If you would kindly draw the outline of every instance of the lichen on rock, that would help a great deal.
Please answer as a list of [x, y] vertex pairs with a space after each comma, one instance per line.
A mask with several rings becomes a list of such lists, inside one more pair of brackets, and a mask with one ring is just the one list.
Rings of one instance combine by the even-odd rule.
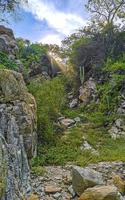
[[23, 196], [31, 191], [30, 182], [30, 172], [28, 163], [28, 159], [32, 158], [36, 153], [37, 140], [36, 129], [37, 128], [36, 123], [36, 104], [33, 96], [28, 93], [27, 89], [23, 80], [22, 75], [14, 71], [4, 70], [0, 70], [0, 167], [1, 165], [0, 174], [0, 187], [1, 185], [0, 194], [2, 200], [19, 200], [23, 199]]

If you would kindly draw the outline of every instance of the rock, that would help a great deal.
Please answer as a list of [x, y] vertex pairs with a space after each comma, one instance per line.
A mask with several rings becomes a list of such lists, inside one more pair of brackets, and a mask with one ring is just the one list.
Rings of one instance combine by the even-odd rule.
[[67, 128], [75, 124], [75, 121], [72, 119], [67, 119], [63, 118], [65, 119], [60, 120], [60, 125], [65, 128]]
[[123, 195], [125, 195], [125, 181], [123, 181], [119, 175], [114, 174], [112, 178], [113, 180], [113, 184], [117, 187], [119, 192]]
[[83, 168], [76, 166], [74, 168], [73, 166], [72, 173], [72, 183], [74, 191], [80, 196], [84, 191], [85, 190], [88, 188], [93, 187], [97, 185], [102, 185], [104, 184], [102, 174], [98, 172], [97, 172], [94, 170], [87, 168]]
[[97, 186], [99, 187], [95, 187], [87, 189], [80, 197], [79, 200], [120, 200], [120, 196], [119, 195], [116, 187], [112, 186]]
[[11, 59], [15, 59], [17, 55], [18, 50], [19, 51], [14, 35], [12, 30], [1, 25], [0, 26], [0, 51], [7, 53]]
[[62, 189], [59, 187], [52, 185], [49, 185], [45, 186], [45, 193], [56, 193], [61, 191]]
[[78, 122], [82, 122], [81, 121], [80, 117], [76, 117], [75, 119], [74, 117], [74, 121], [78, 123]]
[[0, 184], [3, 188], [0, 192], [2, 195], [1, 200], [18, 200], [22, 199], [22, 195], [24, 195], [31, 192], [30, 179], [30, 172], [27, 157], [32, 158], [36, 153], [37, 141], [36, 128], [36, 106], [35, 101], [32, 95], [28, 93], [22, 77], [19, 73], [13, 71], [5, 70], [0, 70], [0, 167], [1, 165], [0, 172]]
[[115, 139], [119, 137], [119, 133], [118, 135], [119, 131], [118, 128], [116, 126], [112, 126], [110, 130], [108, 131], [112, 138]]
[[26, 199], [28, 200], [39, 200], [41, 199], [37, 196], [39, 195], [31, 194], [33, 195], [29, 195], [31, 196]]
[[119, 129], [123, 124], [123, 120], [121, 119], [117, 119], [115, 122], [116, 125]]
[[69, 108], [73, 108], [77, 107], [78, 103], [78, 99], [73, 99], [69, 104]]
[[81, 149], [86, 150], [92, 150], [93, 149], [91, 145], [86, 141], [85, 140], [81, 148]]
[[7, 163], [8, 165], [8, 159], [7, 152], [8, 154], [4, 138], [0, 135], [0, 200], [5, 193], [6, 185], [7, 184], [6, 179], [8, 168]]
[[70, 100], [74, 99], [73, 98], [73, 92], [71, 92], [67, 94], [67, 98]]
[[93, 79], [91, 78], [83, 84], [85, 85], [83, 86], [81, 86], [79, 90], [79, 99], [82, 103], [86, 105], [90, 100], [95, 100], [96, 92], [96, 85]]
[[84, 142], [80, 148], [82, 150], [90, 150], [92, 154], [97, 155], [98, 157], [99, 153], [99, 152], [92, 147], [87, 141], [84, 141]]
[[75, 191], [73, 189], [72, 184], [68, 189], [68, 190], [72, 196], [74, 198], [76, 195]]
[[56, 193], [53, 195], [54, 199], [58, 199], [57, 200], [61, 197], [61, 194], [60, 193]]

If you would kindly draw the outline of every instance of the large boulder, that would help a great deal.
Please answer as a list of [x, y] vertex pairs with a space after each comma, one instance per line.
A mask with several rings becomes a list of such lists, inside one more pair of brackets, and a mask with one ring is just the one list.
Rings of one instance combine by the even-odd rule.
[[1, 25], [0, 26], [0, 51], [7, 53], [9, 56], [10, 57], [14, 59], [14, 57], [15, 59], [18, 51], [18, 47], [12, 30]]
[[37, 140], [36, 129], [36, 104], [33, 96], [28, 93], [27, 89], [23, 80], [22, 75], [16, 72], [7, 70], [0, 70], [0, 199], [5, 200], [22, 200], [25, 195], [26, 194], [31, 191], [30, 182], [30, 172], [28, 162], [28, 158], [31, 158], [36, 155]]
[[96, 90], [96, 86], [95, 82], [91, 77], [89, 80], [85, 82], [83, 86], [80, 87], [79, 92], [79, 99], [82, 103], [86, 105], [88, 103], [93, 100], [95, 100], [96, 95], [97, 91]]
[[84, 193], [83, 193], [79, 199], [80, 200], [120, 200], [120, 197], [117, 191], [117, 188], [113, 186], [99, 186], [97, 187], [87, 189]]
[[102, 185], [104, 184], [102, 174], [98, 172], [96, 172], [96, 171], [86, 167], [87, 168], [83, 168], [76, 166], [74, 166], [72, 170], [72, 183], [74, 191], [76, 192], [79, 197], [87, 188], [93, 187], [97, 185]]

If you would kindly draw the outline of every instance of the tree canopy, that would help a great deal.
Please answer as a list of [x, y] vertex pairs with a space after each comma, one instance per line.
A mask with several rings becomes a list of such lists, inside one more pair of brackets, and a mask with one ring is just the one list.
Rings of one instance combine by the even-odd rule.
[[125, 0], [89, 0], [87, 6], [86, 4], [87, 9], [91, 12], [93, 20], [98, 23], [103, 23], [103, 25], [110, 25], [108, 24], [114, 25], [114, 23], [120, 19], [124, 18], [125, 16]]
[[[5, 12], [10, 12], [14, 11], [17, 6], [19, 6], [22, 1], [22, 0], [0, 0], [0, 11]], [[27, 2], [27, 0], [23, 0], [23, 1]]]

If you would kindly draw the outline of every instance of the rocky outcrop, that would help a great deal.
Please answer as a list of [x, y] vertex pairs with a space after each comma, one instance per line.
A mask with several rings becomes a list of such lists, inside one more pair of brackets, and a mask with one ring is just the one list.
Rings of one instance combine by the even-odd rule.
[[81, 196], [79, 199], [80, 200], [120, 200], [120, 195], [119, 195], [116, 187], [112, 186], [97, 186], [99, 187], [90, 188], [85, 191]]
[[102, 174], [98, 172], [96, 172], [96, 171], [89, 168], [83, 168], [76, 166], [74, 166], [72, 170], [72, 183], [74, 191], [80, 196], [87, 188], [93, 187], [97, 185], [102, 185], [104, 184]]
[[83, 84], [85, 85], [83, 86], [81, 86], [79, 92], [79, 99], [82, 103], [86, 105], [88, 103], [93, 100], [94, 102], [96, 95], [97, 91], [96, 90], [96, 85], [93, 79], [91, 78]]
[[118, 107], [116, 111], [113, 112], [117, 113], [117, 115], [121, 117], [118, 118], [113, 122], [111, 127], [108, 132], [109, 132], [109, 133], [113, 139], [118, 139], [116, 138], [124, 137], [125, 135], [125, 121], [124, 117], [125, 111], [125, 99], [123, 100], [122, 101]]
[[28, 92], [23, 80], [22, 75], [16, 72], [7, 70], [0, 70], [0, 167], [0, 199], [5, 200], [20, 200], [24, 199], [26, 193], [31, 192], [30, 181], [30, 172], [27, 157], [32, 158], [36, 153], [36, 146], [37, 142], [36, 131], [36, 106], [35, 101], [32, 95], [28, 93]]
[[0, 51], [4, 52], [8, 54], [10, 58], [15, 59], [18, 51], [18, 46], [17, 46], [15, 38], [12, 30], [1, 25], [0, 28]]

